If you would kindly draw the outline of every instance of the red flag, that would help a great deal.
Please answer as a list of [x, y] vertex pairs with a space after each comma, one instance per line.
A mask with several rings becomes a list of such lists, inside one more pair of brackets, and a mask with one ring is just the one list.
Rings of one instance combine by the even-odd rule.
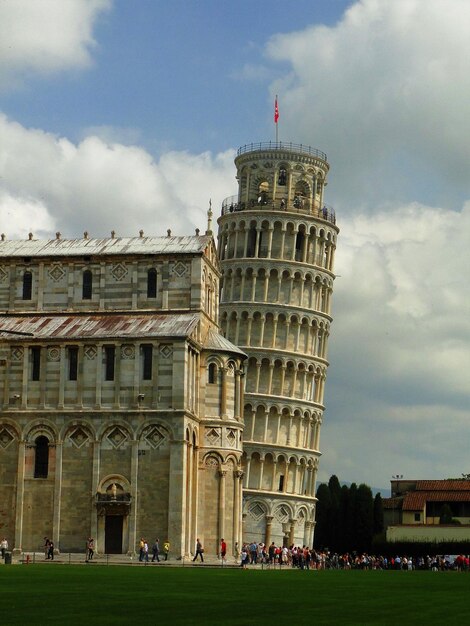
[[278, 122], [279, 116], [279, 112], [277, 96], [276, 95], [275, 101], [274, 116], [274, 121], [276, 125]]

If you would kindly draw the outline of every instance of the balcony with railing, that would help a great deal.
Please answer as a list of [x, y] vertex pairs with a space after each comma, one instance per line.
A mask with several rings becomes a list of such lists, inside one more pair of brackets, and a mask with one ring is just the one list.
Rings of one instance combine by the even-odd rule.
[[320, 219], [323, 219], [333, 224], [336, 224], [336, 217], [334, 209], [331, 206], [324, 204], [320, 207], [316, 205], [312, 206], [311, 202], [301, 196], [295, 196], [293, 200], [289, 203], [283, 199], [279, 200], [273, 200], [266, 196], [260, 196], [257, 200], [253, 199], [248, 202], [240, 202], [238, 196], [231, 196], [223, 199], [221, 215], [225, 215], [242, 211], [254, 211], [263, 210], [305, 214], [312, 215]]
[[238, 149], [237, 153], [237, 157], [252, 152], [275, 151], [286, 151], [315, 157], [327, 162], [327, 155], [323, 152], [319, 150], [303, 144], [298, 144], [290, 142], [263, 142], [246, 144]]

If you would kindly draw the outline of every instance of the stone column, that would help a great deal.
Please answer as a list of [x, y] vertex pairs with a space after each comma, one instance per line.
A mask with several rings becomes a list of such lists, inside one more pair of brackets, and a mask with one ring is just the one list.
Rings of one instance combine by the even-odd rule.
[[[121, 375], [121, 367], [122, 355], [121, 353], [122, 345], [120, 342], [116, 342], [115, 347], [115, 365], [114, 388], [114, 408], [119, 410], [120, 406], [120, 397]], [[139, 354], [135, 353], [135, 359], [139, 360], [138, 359], [138, 355]]]
[[60, 551], [60, 527], [61, 505], [62, 481], [62, 463], [63, 441], [57, 441], [56, 446], [56, 456], [55, 479], [54, 486], [53, 523], [52, 534], [56, 553]]
[[[64, 405], [65, 395], [66, 365], [66, 352], [65, 345], [61, 345], [60, 348], [59, 376], [58, 397], [58, 409], [63, 409]], [[55, 539], [53, 544], [56, 544]]]
[[241, 522], [241, 511], [242, 507], [241, 496], [241, 482], [243, 475], [243, 471], [239, 470], [235, 470], [234, 475], [234, 490], [233, 513], [233, 549], [237, 541], [240, 547], [241, 538], [240, 536]]
[[136, 551], [137, 541], [137, 525], [138, 509], [139, 505], [138, 500], [138, 464], [139, 466], [138, 456], [139, 440], [132, 440], [131, 445], [131, 479], [130, 484], [131, 506], [129, 514], [129, 520], [128, 555], [134, 555]]
[[226, 488], [225, 479], [227, 471], [220, 469], [219, 472], [219, 527], [219, 540], [225, 537], [225, 494]]
[[24, 491], [25, 463], [25, 441], [20, 439], [18, 447], [18, 459], [16, 485], [16, 503], [15, 510], [16, 514], [15, 523], [15, 533], [13, 554], [17, 555], [22, 552], [23, 517]]
[[296, 520], [294, 519], [290, 519], [290, 524], [289, 541], [289, 545], [293, 545], [295, 542], [295, 528]]
[[222, 367], [221, 370], [222, 375], [221, 396], [221, 417], [226, 419], [227, 415], [227, 367]]
[[90, 527], [91, 529], [90, 536], [95, 538], [96, 551], [99, 553], [104, 553], [105, 549], [104, 544], [100, 545], [98, 541], [98, 519], [97, 517], [98, 513], [95, 504], [95, 500], [99, 485], [100, 463], [100, 442], [96, 440], [92, 442], [93, 449], [92, 472], [92, 479], [90, 499], [91, 503], [91, 514]]
[[101, 400], [102, 378], [102, 370], [103, 366], [102, 362], [103, 358], [103, 347], [101, 343], [98, 343], [96, 347], [97, 348], [96, 363], [96, 369], [95, 402], [96, 407], [98, 410], [101, 406]]
[[271, 533], [273, 516], [271, 516], [267, 515], [265, 519], [266, 519], [266, 527], [265, 538], [265, 542], [264, 542], [267, 548], [268, 548], [271, 542]]
[[170, 467], [168, 521], [168, 529], [170, 540], [174, 546], [174, 552], [176, 556], [182, 556], [184, 551], [184, 504], [186, 500], [186, 464], [184, 440], [172, 440], [170, 446], [171, 446], [170, 457]]

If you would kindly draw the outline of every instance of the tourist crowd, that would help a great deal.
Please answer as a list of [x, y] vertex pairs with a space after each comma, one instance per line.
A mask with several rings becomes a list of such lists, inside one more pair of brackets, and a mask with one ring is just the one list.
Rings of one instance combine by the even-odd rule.
[[314, 570], [340, 569], [349, 570], [400, 570], [404, 571], [419, 570], [445, 571], [449, 570], [470, 571], [469, 555], [459, 555], [453, 556], [439, 555], [415, 557], [398, 555], [391, 557], [352, 553], [339, 554], [326, 551], [312, 549], [306, 546], [276, 546], [274, 542], [268, 547], [263, 543], [253, 543], [243, 543], [240, 555], [240, 561], [243, 568], [257, 564], [286, 566], [299, 569]]

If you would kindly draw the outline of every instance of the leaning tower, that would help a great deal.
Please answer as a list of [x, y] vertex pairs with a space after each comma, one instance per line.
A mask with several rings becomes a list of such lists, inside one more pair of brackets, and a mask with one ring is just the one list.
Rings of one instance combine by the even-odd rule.
[[326, 372], [328, 340], [332, 318], [330, 312], [334, 276], [333, 269], [338, 230], [333, 210], [324, 203], [323, 198], [329, 167], [325, 153], [304, 145], [272, 142], [246, 145], [239, 149], [235, 161], [239, 186], [238, 195], [224, 200], [219, 220], [218, 249], [223, 275], [221, 284], [220, 317], [222, 331], [228, 339], [247, 353], [244, 411], [244, 463], [243, 540], [267, 543], [312, 545], [315, 525], [315, 496]]

